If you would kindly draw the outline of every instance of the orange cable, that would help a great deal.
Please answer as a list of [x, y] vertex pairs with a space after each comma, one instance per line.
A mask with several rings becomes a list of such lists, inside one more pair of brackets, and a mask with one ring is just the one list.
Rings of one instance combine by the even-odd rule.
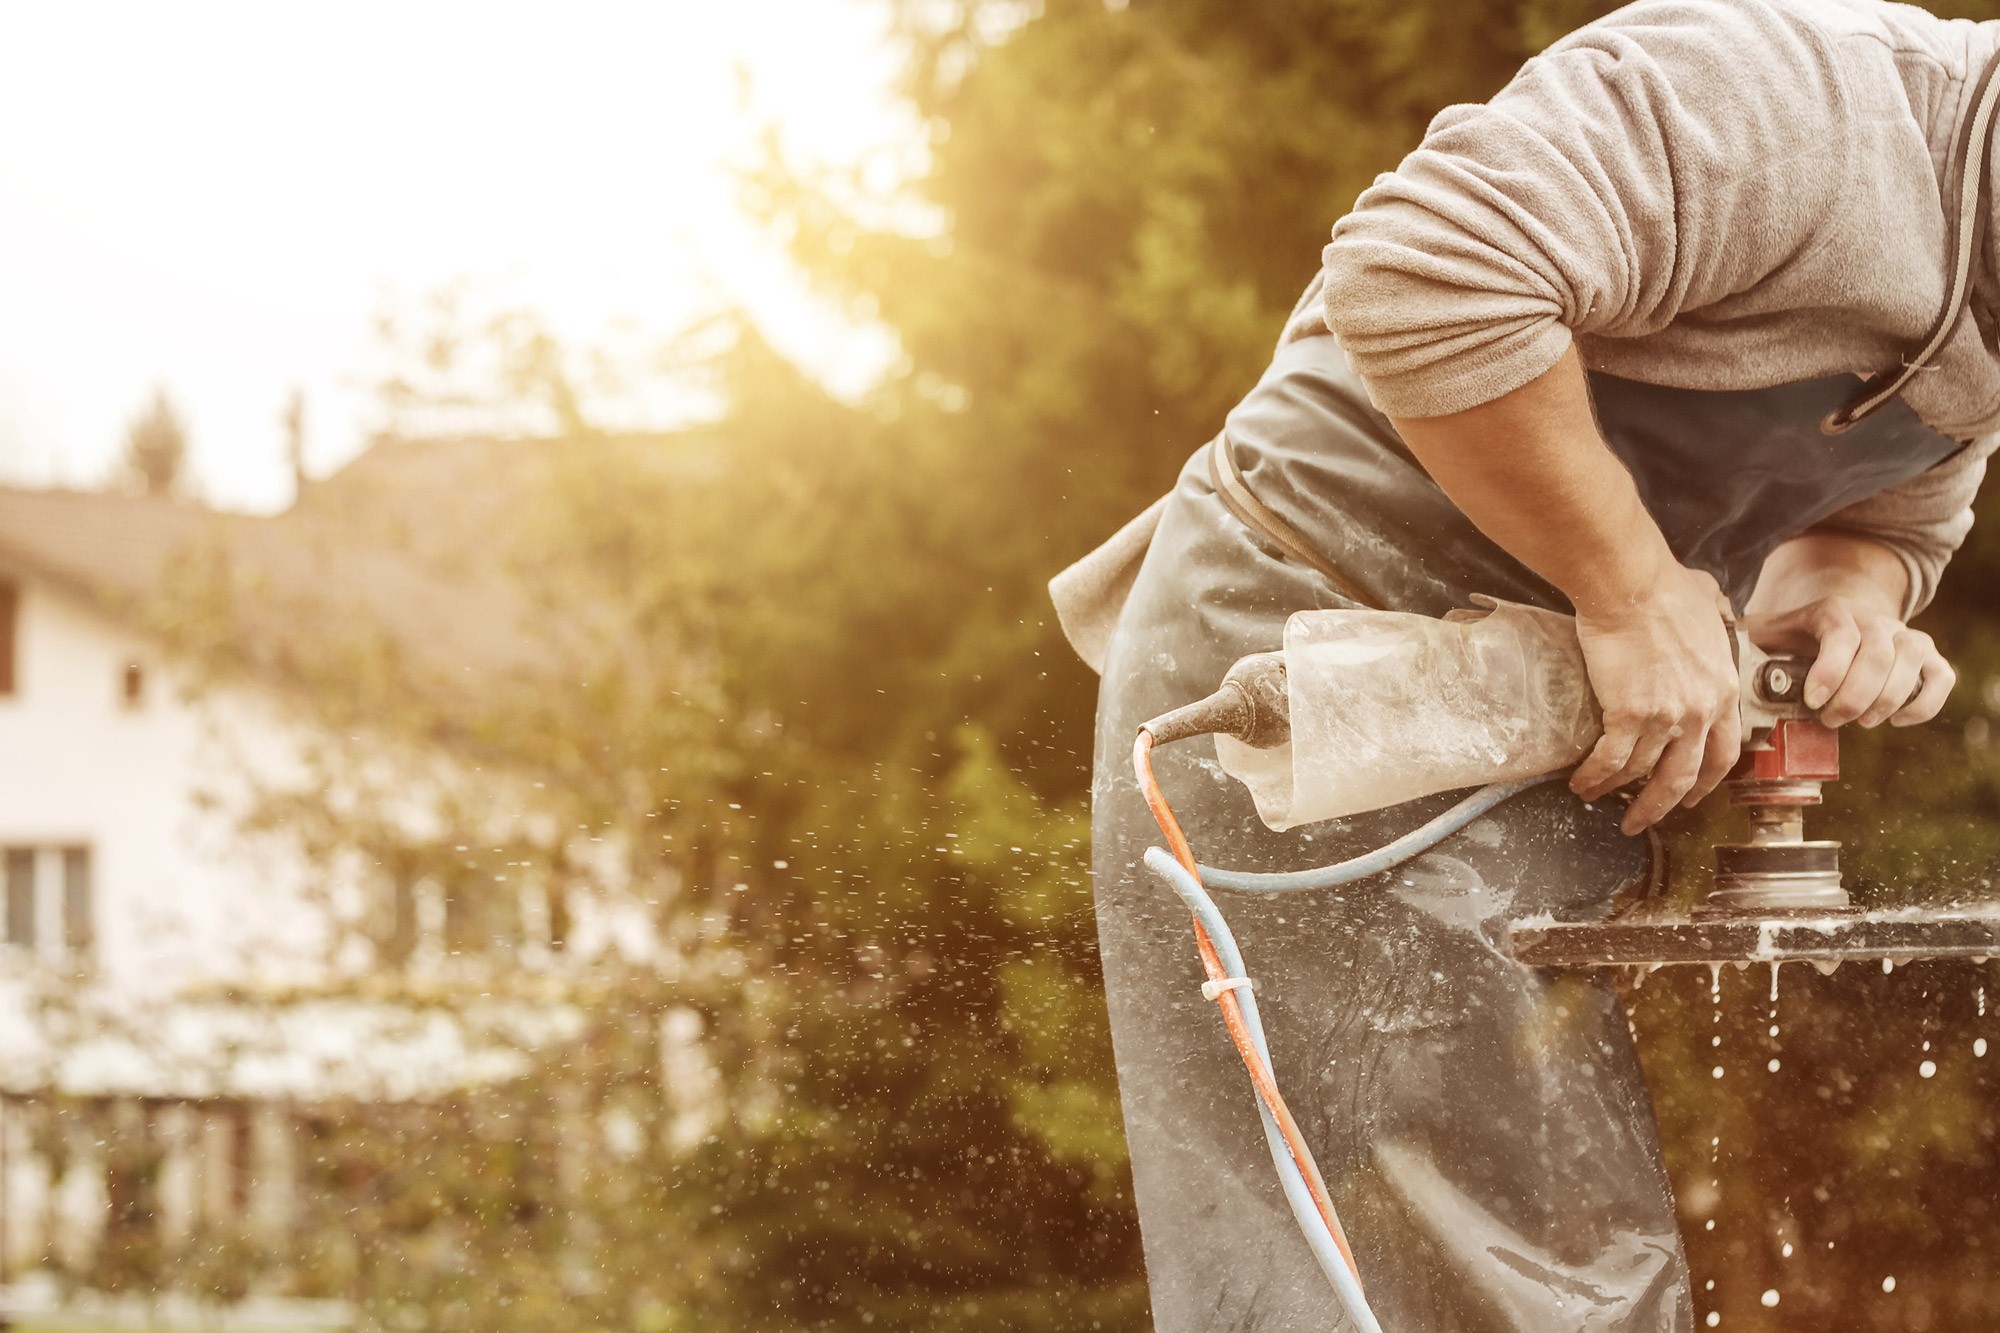
[[[1275, 1083], [1274, 1074], [1256, 1049], [1234, 990], [1227, 990], [1218, 995], [1218, 1004], [1229, 1035], [1245, 1065], [1261, 1103], [1271, 1113], [1320, 1213], [1357, 1284], [1361, 1275], [1312, 1153]], [[1161, 790], [1150, 759], [1155, 737], [1142, 728], [1135, 741], [1133, 758], [1142, 793], [1176, 860], [1199, 882], [1199, 869], [1190, 845]], [[1192, 919], [1196, 943], [1206, 973], [1211, 981], [1228, 979], [1228, 973], [1198, 917]]]

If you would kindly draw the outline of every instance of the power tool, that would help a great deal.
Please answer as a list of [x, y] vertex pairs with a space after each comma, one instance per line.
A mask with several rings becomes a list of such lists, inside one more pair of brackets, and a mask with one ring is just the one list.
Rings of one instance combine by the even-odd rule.
[[[1557, 613], [1491, 603], [1456, 623], [1378, 611], [1315, 611], [1292, 616], [1283, 649], [1238, 661], [1212, 695], [1143, 724], [1133, 746], [1137, 780], [1171, 850], [1149, 849], [1144, 861], [1189, 907], [1205, 972], [1204, 997], [1216, 1003], [1252, 1081], [1273, 1162], [1294, 1217], [1350, 1320], [1364, 1333], [1380, 1333], [1349, 1246], [1311, 1152], [1277, 1089], [1246, 963], [1208, 887], [1255, 893], [1308, 891], [1368, 879], [1426, 852], [1514, 795], [1560, 776], [1595, 743], [1594, 711], [1573, 622]], [[1839, 774], [1838, 739], [1802, 702], [1809, 659], [1769, 655], [1738, 639], [1744, 749], [1726, 784], [1731, 803], [1746, 812], [1747, 840], [1715, 846], [1713, 888], [1693, 914], [1674, 914], [1657, 892], [1598, 920], [1521, 920], [1509, 926], [1508, 949], [1525, 966], [1650, 969], [1664, 965], [1812, 961], [1825, 966], [1858, 959], [1983, 958], [2000, 952], [2000, 908], [1861, 911], [1842, 886], [1837, 842], [1805, 838], [1805, 812]], [[1151, 756], [1156, 745], [1213, 734], [1223, 767], [1246, 782], [1266, 823], [1279, 829], [1385, 806], [1487, 777], [1497, 778], [1393, 843], [1334, 865], [1291, 874], [1232, 871], [1200, 865], [1154, 775]], [[1409, 707], [1371, 712], [1384, 698]], [[1555, 754], [1568, 763], [1532, 772]]]
[[[1248, 656], [1233, 667], [1215, 694], [1145, 724], [1155, 744], [1211, 733], [1224, 768], [1249, 784], [1267, 823], [1283, 828], [1334, 814], [1350, 814], [1479, 780], [1490, 784], [1398, 843], [1360, 860], [1376, 873], [1433, 845], [1520, 790], [1559, 777], [1594, 744], [1598, 727], [1572, 619], [1557, 613], [1483, 600], [1483, 609], [1441, 620], [1379, 611], [1313, 611], [1291, 617], [1284, 650]], [[1767, 652], [1738, 639], [1743, 751], [1724, 787], [1749, 826], [1744, 840], [1714, 847], [1712, 891], [1693, 913], [1673, 912], [1657, 893], [1604, 918], [1571, 921], [1542, 918], [1512, 923], [1509, 950], [1523, 964], [1573, 967], [1977, 957], [2000, 954], [2000, 911], [1990, 906], [1859, 910], [1842, 884], [1838, 841], [1806, 838], [1806, 811], [1822, 802], [1823, 784], [1839, 777], [1839, 739], [1802, 701], [1811, 659]], [[1266, 892], [1356, 878], [1333, 868], [1276, 876], [1202, 868], [1207, 887]], [[1551, 756], [1569, 756], [1561, 766], [1533, 772]], [[1383, 798], [1368, 806], [1356, 791]]]

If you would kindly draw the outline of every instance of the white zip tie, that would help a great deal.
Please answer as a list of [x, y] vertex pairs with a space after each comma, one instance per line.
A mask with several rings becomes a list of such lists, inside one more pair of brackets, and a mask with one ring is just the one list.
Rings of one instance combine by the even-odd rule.
[[1221, 995], [1227, 992], [1241, 989], [1254, 991], [1255, 985], [1253, 979], [1246, 977], [1231, 977], [1205, 981], [1201, 987], [1201, 993], [1204, 999], [1213, 1002], [1218, 1001]]

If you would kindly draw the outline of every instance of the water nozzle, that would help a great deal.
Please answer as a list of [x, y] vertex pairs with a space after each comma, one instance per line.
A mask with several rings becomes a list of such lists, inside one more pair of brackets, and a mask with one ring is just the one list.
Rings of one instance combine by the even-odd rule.
[[1290, 718], [1284, 655], [1280, 652], [1270, 652], [1243, 658], [1231, 668], [1216, 691], [1205, 698], [1163, 714], [1143, 724], [1140, 729], [1152, 735], [1156, 745], [1205, 734], [1226, 734], [1255, 749], [1268, 749], [1285, 743], [1290, 738]]

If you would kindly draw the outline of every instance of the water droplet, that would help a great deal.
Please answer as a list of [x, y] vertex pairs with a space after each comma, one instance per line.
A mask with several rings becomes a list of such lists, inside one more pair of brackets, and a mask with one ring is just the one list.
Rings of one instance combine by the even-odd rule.
[[1925, 1040], [1922, 1044], [1922, 1050], [1928, 1052], [1931, 1048], [1931, 1043], [1929, 1040]]
[[1707, 1327], [1712, 1328], [1718, 1327], [1721, 1319], [1719, 1312], [1712, 1311], [1708, 1313], [1705, 1322]]
[[1722, 1039], [1719, 1034], [1712, 1037], [1711, 1042], [1712, 1047], [1718, 1047], [1721, 1045]]
[[1984, 1017], [1986, 1012], [1986, 994], [1985, 989], [1982, 985], [1977, 992], [1977, 1008], [1978, 1016]]
[[1776, 1058], [1772, 1058], [1767, 1065], [1767, 1071], [1774, 1073], [1780, 1069], [1780, 1060]]
[[1818, 959], [1811, 960], [1814, 968], [1823, 976], [1831, 976], [1837, 971], [1843, 960], [1838, 958]]
[[1882, 970], [1885, 975], [1893, 972], [1895, 964], [1893, 959], [1885, 958], [1882, 961]]
[[1720, 1080], [1724, 1075], [1724, 1068], [1718, 1065], [1712, 1069], [1712, 1078]]
[[1713, 1231], [1715, 1227], [1714, 1219], [1708, 1219], [1704, 1224], [1704, 1231]]
[[1888, 1276], [1883, 1279], [1882, 1286], [1882, 1290], [1886, 1293], [1895, 1291], [1896, 1281], [1895, 1276]]
[[1794, 1251], [1792, 1244], [1788, 1242], [1782, 1245], [1781, 1250], [1781, 1257], [1787, 1258], [1791, 1257]]
[[1935, 1062], [1929, 1060], [1925, 1060], [1920, 1064], [1919, 1069], [1920, 1076], [1926, 1079], [1932, 1078], [1935, 1074], [1937, 1068]]
[[1780, 1302], [1780, 1292], [1775, 1289], [1767, 1289], [1760, 1298], [1761, 1304], [1767, 1308], [1776, 1307]]
[[1778, 1036], [1780, 1032], [1780, 1027], [1776, 1024], [1772, 1024], [1769, 1029], [1769, 1035], [1774, 1038]]
[[1987, 1050], [1987, 1042], [1985, 1038], [1981, 1037], [1976, 1039], [1973, 1044], [1973, 1051], [1976, 1057], [1983, 1058]]
[[1713, 1291], [1715, 1284], [1713, 1279], [1710, 1279], [1705, 1282], [1704, 1289], [1706, 1291]]

